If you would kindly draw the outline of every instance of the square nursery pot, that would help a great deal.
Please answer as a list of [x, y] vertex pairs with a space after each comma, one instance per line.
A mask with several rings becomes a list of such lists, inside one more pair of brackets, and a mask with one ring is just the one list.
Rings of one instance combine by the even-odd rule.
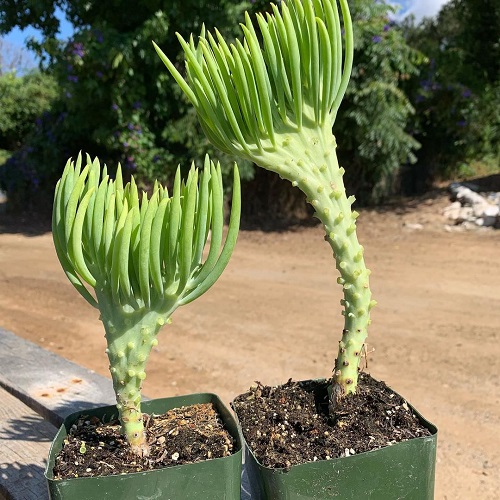
[[[430, 430], [431, 436], [421, 437], [398, 443], [380, 449], [340, 458], [293, 465], [288, 469], [275, 469], [264, 466], [257, 459], [243, 437], [245, 452], [245, 467], [248, 477], [252, 500], [299, 500], [346, 499], [394, 500], [403, 498], [407, 500], [434, 500], [434, 492], [437, 428], [421, 416], [412, 406], [408, 404], [423, 426]], [[299, 382], [306, 385], [312, 382], [324, 382], [324, 380]]]
[[[190, 464], [167, 467], [161, 469], [127, 474], [55, 480], [52, 472], [56, 458], [72, 425], [83, 413], [77, 412], [70, 415], [65, 419], [51, 446], [45, 476], [47, 480], [50, 498], [56, 500], [62, 499], [83, 500], [135, 500], [143, 498], [180, 499], [230, 499], [239, 500], [241, 484], [242, 440], [237, 423], [229, 410], [215, 394], [202, 393], [141, 402], [141, 406], [144, 413], [162, 414], [173, 408], [211, 402], [217, 410], [226, 429], [235, 440], [234, 453], [227, 457], [212, 459]], [[86, 410], [83, 414], [109, 420], [118, 414], [115, 405]]]

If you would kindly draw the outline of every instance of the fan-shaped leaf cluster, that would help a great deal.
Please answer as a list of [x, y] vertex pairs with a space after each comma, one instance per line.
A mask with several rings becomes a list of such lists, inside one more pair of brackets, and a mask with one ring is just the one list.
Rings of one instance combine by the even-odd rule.
[[[155, 47], [160, 57], [195, 107], [205, 131], [213, 143], [223, 151], [231, 152], [232, 148], [241, 148], [249, 153], [249, 145], [261, 145], [261, 141], [269, 139], [273, 145], [284, 126], [293, 126], [300, 129], [307, 120], [307, 126], [332, 125], [350, 77], [353, 51], [352, 25], [346, 0], [340, 0], [342, 15], [341, 21], [336, 0], [290, 0], [280, 4], [280, 8], [272, 5], [272, 13], [257, 15], [257, 30], [247, 13], [245, 24], [241, 25], [244, 35], [243, 39], [229, 45], [216, 29], [215, 36], [203, 30], [197, 45], [192, 36], [188, 42], [178, 35], [186, 57], [187, 82], [157, 45]], [[343, 36], [345, 40], [345, 53], [342, 48]]]
[[[193, 300], [207, 290], [218, 278], [227, 264], [235, 244], [239, 226], [240, 204], [240, 191], [238, 171], [235, 165], [232, 210], [228, 233], [222, 251], [224, 218], [223, 209], [223, 190], [220, 168], [207, 157], [202, 171], [192, 167], [185, 182], [181, 178], [178, 168], [171, 195], [160, 183], [155, 183], [151, 197], [144, 192], [140, 195], [134, 178], [124, 186], [120, 166], [114, 179], [110, 178], [105, 165], [102, 169], [97, 158], [93, 161], [88, 157], [84, 168], [80, 154], [76, 162], [69, 160], [56, 187], [53, 214], [53, 236], [57, 254], [70, 281], [88, 302], [97, 307], [97, 302], [84, 283], [100, 290], [118, 304], [129, 304], [133, 309], [160, 303], [164, 300], [175, 301], [180, 305]], [[204, 251], [210, 233], [210, 248], [204, 260]]]

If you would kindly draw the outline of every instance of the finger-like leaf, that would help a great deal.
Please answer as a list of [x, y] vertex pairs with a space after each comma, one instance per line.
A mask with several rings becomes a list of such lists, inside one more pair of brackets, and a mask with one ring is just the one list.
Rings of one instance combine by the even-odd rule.
[[68, 202], [65, 208], [65, 236], [67, 244], [69, 243], [70, 233], [71, 235], [71, 230], [77, 210], [79, 201], [84, 188], [84, 184], [88, 173], [89, 168], [87, 165], [78, 177], [76, 181], [71, 192]]
[[[205, 160], [204, 169], [201, 175], [199, 196], [198, 200], [196, 224], [195, 228], [194, 245], [193, 243], [194, 250], [192, 262], [193, 262], [193, 266], [198, 266], [201, 261], [204, 247], [206, 242], [207, 232], [207, 221], [209, 218], [209, 191], [210, 169], [210, 160], [207, 154]], [[194, 267], [190, 270], [193, 271]]]
[[76, 270], [83, 279], [93, 287], [96, 285], [96, 280], [89, 270], [83, 256], [82, 235], [85, 216], [89, 202], [94, 192], [93, 188], [88, 191], [79, 204], [73, 224], [70, 230], [70, 255]]
[[[111, 289], [114, 300], [116, 304], [120, 303], [119, 293], [120, 291], [120, 275], [123, 267], [121, 261], [122, 253], [122, 249], [125, 248], [128, 256], [128, 243], [124, 238], [124, 229], [128, 214], [128, 202], [124, 198], [122, 210], [118, 214], [119, 218], [114, 233], [114, 243], [111, 261]], [[126, 276], [124, 276], [122, 281], [128, 282], [128, 267], [127, 265]], [[126, 296], [129, 290], [123, 290], [123, 291]]]
[[160, 202], [153, 221], [151, 230], [150, 247], [150, 264], [151, 280], [153, 285], [159, 294], [163, 294], [164, 289], [163, 285], [162, 260], [163, 252], [161, 247], [163, 236], [162, 232], [165, 225], [165, 214], [170, 200], [167, 198], [163, 198]]
[[94, 249], [94, 254], [96, 258], [96, 262], [103, 271], [102, 263], [100, 256], [100, 252], [103, 234], [105, 211], [105, 205], [109, 179], [107, 175], [102, 180], [97, 191], [94, 204], [94, 209], [92, 221], [92, 242]]
[[224, 246], [215, 265], [205, 279], [200, 283], [198, 279], [195, 280], [198, 285], [191, 291], [184, 296], [179, 303], [181, 305], [186, 304], [196, 299], [208, 290], [218, 279], [226, 267], [234, 249], [239, 231], [239, 223], [241, 211], [241, 192], [239, 174], [237, 166], [235, 165], [233, 176], [233, 189], [231, 213], [228, 231]]
[[146, 304], [150, 304], [150, 255], [151, 229], [153, 221], [158, 205], [158, 194], [156, 190], [149, 202], [147, 210], [141, 223], [141, 227], [139, 249], [139, 280], [141, 296]]

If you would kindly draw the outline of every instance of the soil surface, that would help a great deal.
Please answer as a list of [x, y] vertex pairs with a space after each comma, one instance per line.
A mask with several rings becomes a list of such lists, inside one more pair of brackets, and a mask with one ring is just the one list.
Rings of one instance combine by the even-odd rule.
[[118, 421], [103, 423], [96, 417], [82, 417], [72, 427], [56, 460], [54, 471], [54, 479], [67, 479], [77, 477], [88, 477], [114, 475], [133, 472], [142, 472], [170, 466], [197, 462], [231, 455], [235, 441], [225, 429], [214, 407], [209, 403], [173, 409], [162, 415], [144, 415], [144, 424], [150, 451], [148, 457], [140, 457], [131, 453], [128, 445], [120, 433], [121, 427]]
[[334, 413], [329, 413], [327, 382], [311, 381], [302, 383], [291, 381], [276, 387], [263, 386], [259, 383], [246, 393], [237, 397], [232, 404], [240, 422], [245, 439], [258, 461], [269, 468], [288, 468], [293, 465], [320, 460], [328, 460], [374, 450], [414, 438], [431, 435], [430, 431], [422, 425], [405, 400], [396, 394], [383, 383], [375, 380], [367, 374], [361, 373], [356, 394], [345, 397]]
[[[500, 482], [500, 230], [463, 231], [447, 225], [440, 211], [450, 203], [445, 192], [437, 191], [423, 198], [405, 200], [378, 210], [359, 210], [358, 236], [365, 249], [365, 260], [372, 271], [371, 287], [378, 306], [373, 309], [368, 348], [368, 367], [364, 370], [393, 388], [438, 428], [436, 499], [499, 499]], [[217, 392], [227, 403], [259, 381], [266, 385], [278, 385], [290, 380], [330, 377], [343, 325], [340, 303], [341, 291], [331, 253], [320, 226], [276, 232], [242, 231], [231, 261], [219, 281], [203, 297], [173, 313], [173, 323], [159, 333], [159, 345], [151, 354], [143, 393], [153, 398], [205, 391]], [[2, 327], [103, 375], [109, 375], [104, 338], [98, 315], [74, 290], [60, 268], [49, 233], [31, 220], [12, 220], [0, 214], [0, 323]]]

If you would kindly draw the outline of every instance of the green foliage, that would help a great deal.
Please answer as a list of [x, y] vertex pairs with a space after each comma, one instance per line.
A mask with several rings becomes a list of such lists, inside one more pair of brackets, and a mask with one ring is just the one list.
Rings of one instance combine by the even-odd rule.
[[[58, 170], [53, 162], [59, 160], [58, 149], [55, 144], [55, 134], [64, 119], [64, 113], [53, 114], [61, 91], [53, 75], [36, 72], [19, 77], [12, 73], [0, 76], [0, 144], [11, 152], [0, 171], [0, 188], [8, 194], [9, 204], [14, 208], [37, 208], [37, 210], [50, 207], [52, 192]], [[38, 195], [33, 201], [33, 194]]]
[[[92, 162], [89, 155], [85, 166], [80, 154], [76, 162], [68, 161], [55, 191], [52, 230], [57, 255], [69, 280], [89, 303], [98, 309], [106, 332], [107, 350], [120, 418], [125, 435], [134, 452], [147, 455], [148, 450], [140, 408], [142, 383], [146, 376], [145, 367], [152, 347], [158, 343], [156, 335], [177, 308], [198, 298], [214, 284], [226, 267], [235, 245], [239, 227], [240, 193], [238, 170], [235, 165], [232, 210], [228, 231], [223, 246], [224, 208], [221, 168], [206, 157], [204, 169], [200, 172], [192, 166], [185, 182], [181, 181], [180, 168], [176, 175], [172, 192], [155, 181], [152, 195], [140, 194], [134, 177], [124, 186], [120, 167], [114, 180], [110, 179], [105, 165], [102, 169], [97, 158]], [[203, 254], [210, 233], [209, 252]], [[88, 289], [94, 289], [95, 297]]]
[[10, 158], [12, 154], [10, 151], [5, 151], [7, 150], [0, 149], [0, 166], [1, 166]]
[[413, 75], [418, 73], [418, 66], [424, 61], [424, 56], [408, 46], [400, 29], [388, 19], [392, 10], [388, 5], [365, 0], [353, 0], [352, 5], [355, 46], [353, 70], [350, 83], [338, 116], [335, 132], [339, 145], [339, 156], [346, 169], [346, 185], [364, 202], [378, 202], [394, 192], [396, 179], [401, 165], [414, 163], [419, 143], [409, 132], [415, 111], [403, 89], [404, 82]]
[[14, 73], [0, 74], [0, 147], [11, 151], [19, 147], [30, 133], [34, 130], [42, 114], [49, 110], [58, 93], [58, 88], [55, 80], [52, 76], [35, 72], [22, 76], [18, 76]]
[[500, 79], [493, 85], [487, 86], [478, 98], [472, 98], [469, 104], [464, 111], [464, 117], [467, 124], [466, 157], [469, 161], [474, 159], [479, 160], [489, 166], [490, 170], [495, 171], [500, 171]]
[[470, 0], [454, 0], [443, 6], [436, 19], [425, 19], [416, 27], [412, 19], [405, 22], [403, 26], [408, 43], [424, 53], [429, 58], [419, 77], [411, 79], [405, 88], [411, 96], [417, 111], [414, 126], [416, 137], [422, 144], [418, 167], [433, 177], [447, 178], [463, 174], [465, 165], [479, 160], [500, 167], [499, 153], [500, 133], [499, 129], [500, 101], [499, 97], [500, 79], [500, 46], [498, 42], [498, 27], [500, 23], [500, 4], [492, 1], [477, 2]]

